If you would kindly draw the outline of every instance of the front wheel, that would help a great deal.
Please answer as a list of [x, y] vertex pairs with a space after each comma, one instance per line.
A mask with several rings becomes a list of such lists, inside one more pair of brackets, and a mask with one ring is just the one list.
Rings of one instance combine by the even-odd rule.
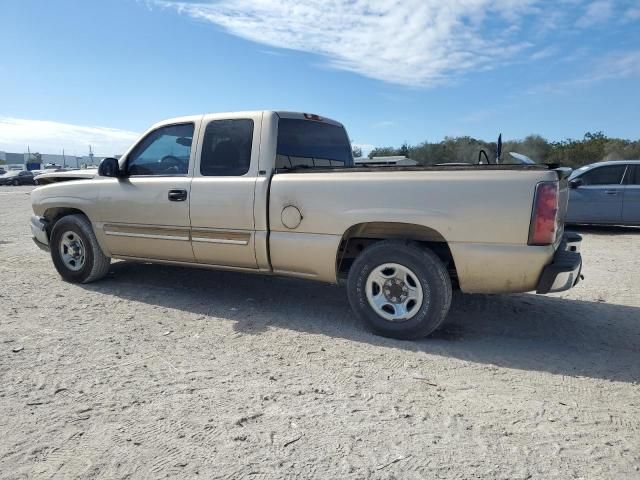
[[110, 258], [104, 255], [98, 243], [89, 220], [84, 215], [76, 214], [64, 217], [55, 223], [51, 234], [50, 245], [52, 260], [57, 271], [65, 280], [75, 283], [89, 283], [103, 278], [108, 272], [110, 264]]
[[391, 241], [383, 241], [375, 244], [365, 250], [356, 260], [350, 270], [348, 280], [348, 296], [352, 308], [359, 318], [365, 322], [372, 331], [383, 336], [402, 339], [415, 339], [425, 337], [434, 331], [444, 322], [450, 307], [452, 295], [451, 282], [446, 268], [440, 259], [431, 251], [411, 242]]
[[18, 179], [14, 179], [12, 182], [13, 186], [19, 186], [20, 184], [19, 180]]

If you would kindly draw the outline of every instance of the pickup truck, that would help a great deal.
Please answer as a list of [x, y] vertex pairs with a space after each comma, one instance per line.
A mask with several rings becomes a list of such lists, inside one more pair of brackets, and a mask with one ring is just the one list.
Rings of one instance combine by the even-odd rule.
[[119, 159], [104, 159], [95, 178], [62, 182], [36, 188], [32, 193], [32, 231], [36, 244], [50, 253], [57, 272], [67, 281], [86, 283], [98, 280], [107, 274], [111, 259], [117, 259], [288, 276], [346, 285], [348, 299], [355, 313], [377, 334], [404, 339], [422, 338], [437, 329], [447, 317], [454, 288], [469, 293], [558, 292], [572, 288], [581, 278], [580, 236], [564, 232], [563, 221], [567, 207], [569, 171], [541, 165], [451, 165], [411, 167], [354, 168], [349, 137], [341, 123], [312, 114], [266, 111], [211, 114], [170, 119], [154, 125]]

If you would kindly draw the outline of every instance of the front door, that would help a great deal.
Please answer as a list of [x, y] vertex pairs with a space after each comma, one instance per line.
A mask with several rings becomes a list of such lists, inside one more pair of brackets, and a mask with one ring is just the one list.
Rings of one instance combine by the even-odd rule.
[[196, 126], [193, 122], [163, 126], [146, 135], [127, 156], [122, 167], [127, 174], [122, 178], [111, 178], [101, 181], [99, 199], [104, 208], [100, 209], [100, 222], [97, 228], [102, 228], [107, 247], [113, 255], [131, 257], [193, 262], [194, 258], [190, 241], [189, 200], [191, 183], [190, 168], [192, 164], [191, 146]]
[[197, 159], [191, 190], [191, 201], [190, 205], [192, 245], [196, 261], [204, 264], [256, 269], [254, 207], [255, 186], [257, 175], [262, 113], [223, 117], [215, 115], [205, 116], [202, 123]]
[[570, 195], [569, 208], [567, 214], [567, 223], [619, 223], [622, 218], [622, 210], [624, 191], [623, 178], [627, 165], [610, 165], [591, 169], [578, 178], [582, 182], [580, 186], [571, 190]]

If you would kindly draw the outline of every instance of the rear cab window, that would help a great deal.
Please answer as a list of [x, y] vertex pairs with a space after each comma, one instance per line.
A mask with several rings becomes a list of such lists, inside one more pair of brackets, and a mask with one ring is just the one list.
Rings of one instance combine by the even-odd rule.
[[348, 167], [354, 166], [350, 141], [344, 127], [321, 121], [304, 119], [280, 118], [278, 122], [278, 134], [276, 164], [277, 169], [306, 168]]

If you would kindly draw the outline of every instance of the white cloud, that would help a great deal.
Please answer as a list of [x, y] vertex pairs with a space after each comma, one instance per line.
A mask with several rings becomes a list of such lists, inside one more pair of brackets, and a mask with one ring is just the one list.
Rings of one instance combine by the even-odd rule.
[[32, 152], [38, 151], [42, 153], [60, 153], [64, 147], [67, 154], [78, 155], [88, 154], [89, 144], [96, 155], [111, 155], [123, 153], [138, 137], [138, 133], [117, 129], [91, 126], [89, 127], [51, 121], [20, 119], [8, 117], [0, 117], [0, 150], [19, 153], [26, 152], [28, 146]]
[[554, 56], [558, 53], [558, 49], [557, 48], [552, 46], [553, 47], [547, 47], [542, 49], [535, 52], [531, 55], [531, 59], [535, 61], [546, 59]]
[[614, 12], [614, 6], [612, 0], [598, 0], [589, 4], [583, 16], [579, 18], [576, 24], [579, 28], [587, 28], [599, 24], [607, 22], [610, 19]]
[[625, 15], [627, 19], [632, 21], [639, 20], [640, 20], [640, 1], [638, 1], [636, 6], [630, 8], [626, 11]]
[[397, 84], [421, 87], [439, 85], [472, 71], [482, 71], [512, 61], [515, 55], [531, 46], [522, 33], [523, 27], [531, 22], [543, 23], [548, 16], [548, 2], [544, 0], [328, 0], [258, 0], [178, 1], [156, 0], [160, 4], [174, 8], [195, 18], [213, 23], [238, 36], [273, 48], [290, 49], [313, 53], [324, 57], [329, 67]]
[[540, 85], [529, 89], [527, 93], [532, 95], [543, 94], [561, 94], [574, 92], [575, 88], [584, 87], [588, 87], [609, 80], [621, 80], [633, 78], [640, 78], [640, 50], [627, 52], [611, 54], [594, 60], [590, 66], [588, 72], [577, 78], [559, 82], [553, 82]]
[[382, 120], [384, 121], [379, 121], [373, 124], [372, 126], [375, 128], [385, 128], [393, 126], [397, 123], [396, 122], [391, 120]]
[[620, 79], [640, 77], [640, 50], [610, 55], [598, 62], [590, 75], [586, 77], [585, 82], [592, 83], [612, 79]]

